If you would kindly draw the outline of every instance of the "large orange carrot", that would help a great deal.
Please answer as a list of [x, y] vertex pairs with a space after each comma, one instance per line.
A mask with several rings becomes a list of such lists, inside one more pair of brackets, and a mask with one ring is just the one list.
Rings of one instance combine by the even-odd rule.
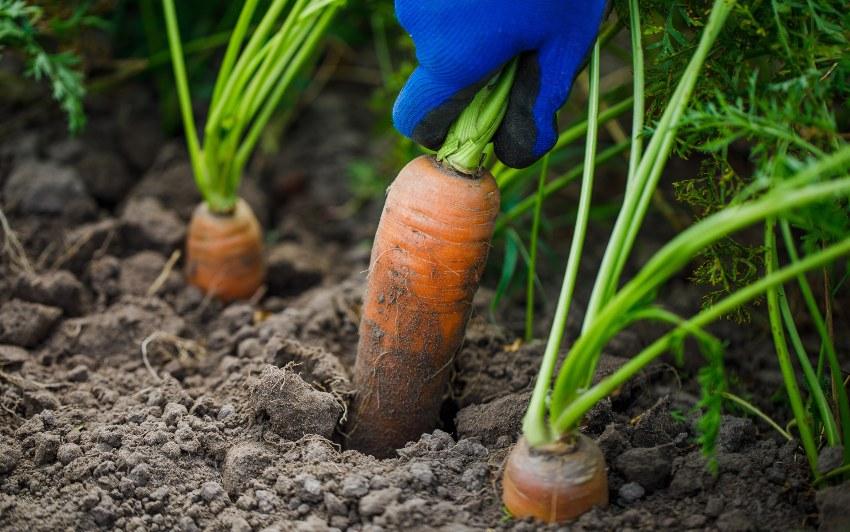
[[390, 187], [373, 246], [360, 327], [360, 338], [355, 368], [356, 395], [348, 428], [349, 446], [376, 456], [387, 456], [406, 443], [435, 428], [452, 368], [453, 358], [462, 341], [472, 302], [486, 262], [495, 219], [499, 209], [499, 191], [491, 174], [472, 176], [459, 173], [439, 163], [432, 156], [422, 156], [408, 163]]
[[517, 518], [533, 517], [539, 520], [553, 523], [571, 520], [588, 511], [595, 506], [606, 506], [608, 502], [608, 486], [606, 466], [604, 456], [595, 442], [576, 431], [568, 441], [561, 441], [538, 448], [532, 448], [523, 436], [509, 455], [503, 474], [503, 502], [510, 513]]
[[186, 270], [188, 281], [205, 292], [226, 301], [248, 298], [254, 294], [263, 283], [265, 274], [261, 226], [248, 204], [240, 198], [232, 214], [221, 215], [211, 212], [206, 202], [199, 205], [194, 212], [188, 228], [186, 251]]

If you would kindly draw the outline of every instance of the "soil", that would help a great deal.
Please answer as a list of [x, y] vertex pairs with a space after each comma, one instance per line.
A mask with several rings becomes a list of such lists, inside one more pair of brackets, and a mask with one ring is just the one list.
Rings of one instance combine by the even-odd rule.
[[[517, 436], [544, 345], [518, 340], [522, 301], [511, 302], [491, 321], [487, 310], [494, 292], [481, 288], [444, 404], [440, 427], [398, 450], [398, 456], [381, 460], [341, 447], [340, 428], [351, 398], [351, 378], [370, 242], [381, 206], [377, 201], [354, 214], [347, 208], [346, 169], [354, 160], [371, 155], [367, 106], [350, 105], [351, 87], [331, 88], [300, 118], [282, 154], [257, 157], [242, 192], [267, 230], [270, 279], [265, 291], [251, 301], [221, 306], [185, 283], [178, 254], [189, 216], [198, 200], [180, 141], [165, 141], [158, 132], [154, 99], [145, 87], [130, 86], [108, 100], [92, 102], [89, 130], [80, 138], [67, 140], [61, 126], [23, 120], [0, 148], [0, 204], [24, 249], [5, 247], [0, 262], [0, 528], [7, 530], [309, 530], [531, 530], [558, 529], [505, 518], [499, 499], [501, 467]], [[847, 529], [848, 485], [814, 492], [802, 452], [759, 421], [731, 415], [724, 416], [717, 449], [717, 475], [710, 473], [695, 441], [697, 388], [692, 383], [700, 358], [688, 356], [681, 369], [659, 362], [592, 411], [583, 430], [600, 444], [609, 467], [610, 506], [586, 514], [563, 530], [718, 530]], [[763, 397], [759, 405], [780, 419], [788, 419], [787, 409], [768, 400], [780, 387], [767, 333], [759, 327], [729, 327], [719, 329], [729, 341], [727, 370], [736, 377], [736, 392]], [[609, 346], [599, 374], [612, 371], [653, 336], [648, 327], [619, 336]], [[701, 295], [683, 278], [674, 280], [662, 299], [675, 310], [694, 309]], [[648, 254], [671, 230], [649, 231], [639, 249]], [[596, 245], [587, 253], [589, 264], [602, 252]]]

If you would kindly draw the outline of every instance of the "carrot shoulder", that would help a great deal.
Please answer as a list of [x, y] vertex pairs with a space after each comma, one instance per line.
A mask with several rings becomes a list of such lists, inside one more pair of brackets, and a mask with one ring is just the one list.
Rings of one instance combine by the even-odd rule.
[[264, 282], [265, 270], [263, 251], [262, 232], [258, 221], [248, 204], [240, 199], [232, 214], [221, 215], [211, 212], [205, 202], [199, 205], [194, 212], [188, 228], [186, 248], [186, 270], [188, 281], [205, 292], [226, 301], [250, 298]]
[[499, 210], [499, 192], [495, 181], [489, 173], [474, 177], [459, 173], [441, 165], [432, 156], [422, 156], [407, 164], [390, 187], [373, 246], [366, 293], [364, 299], [355, 372], [356, 396], [348, 430], [349, 446], [377, 456], [384, 456], [435, 427], [452, 368], [453, 357], [461, 345], [473, 298], [486, 263], [494, 222]]

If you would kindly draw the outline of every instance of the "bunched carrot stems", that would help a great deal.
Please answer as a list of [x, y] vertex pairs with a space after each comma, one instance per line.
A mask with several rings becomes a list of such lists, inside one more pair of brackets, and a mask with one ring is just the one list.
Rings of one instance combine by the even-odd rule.
[[[555, 383], [550, 406], [550, 415], [556, 418], [581, 394], [582, 384], [588, 380], [585, 371], [593, 371], [602, 346], [624, 323], [624, 316], [652, 294], [664, 282], [683, 267], [701, 251], [724, 236], [772, 216], [777, 216], [787, 211], [850, 192], [850, 176], [836, 180], [788, 188], [782, 187], [768, 193], [758, 199], [725, 209], [703, 220], [687, 229], [658, 251], [642, 269], [621, 289], [601, 311], [588, 330], [581, 335], [571, 349]], [[850, 147], [839, 152], [838, 157], [850, 161]], [[559, 423], [552, 427], [557, 433], [572, 428]], [[830, 164], [818, 163], [812, 166], [825, 168]], [[806, 173], [814, 181], [816, 171]], [[836, 157], [824, 162], [831, 163]], [[577, 360], [583, 364], [575, 366]]]
[[169, 43], [186, 137], [196, 183], [211, 211], [220, 214], [232, 213], [237, 203], [236, 193], [246, 165], [262, 132], [297, 74], [301, 72], [315, 55], [320, 41], [343, 0], [274, 0], [248, 38], [249, 31], [259, 0], [246, 0], [229, 41], [214, 88], [202, 143], [197, 133], [191, 107], [191, 101], [173, 0], [163, 0]]
[[588, 222], [593, 184], [598, 130], [599, 92], [598, 88], [599, 78], [600, 48], [598, 42], [592, 52], [589, 72], [590, 86], [590, 96], [588, 117], [587, 144], [578, 214], [567, 265], [553, 323], [523, 426], [524, 434], [532, 446], [544, 442], [550, 442], [554, 439], [546, 424], [546, 400], [566, 324], [574, 290]]
[[499, 74], [495, 80], [480, 90], [451, 127], [442, 146], [436, 156], [437, 160], [462, 173], [473, 175], [481, 167], [486, 149], [501, 123], [507, 109], [507, 102], [516, 72], [517, 60], [512, 60]]
[[194, 212], [188, 228], [186, 250], [186, 273], [188, 281], [206, 292], [225, 300], [241, 299], [253, 296], [265, 281], [265, 267], [261, 226], [249, 205], [238, 197], [238, 190], [244, 170], [260, 136], [295, 77], [314, 56], [320, 41], [342, 0], [273, 0], [247, 38], [259, 0], [245, 0], [228, 44], [213, 91], [202, 143], [196, 130], [175, 9], [174, 0], [162, 0], [179, 102], [195, 181], [204, 201]]
[[[644, 153], [637, 168], [631, 176], [622, 207], [604, 255], [584, 318], [583, 332], [587, 330], [602, 306], [609, 300], [618, 283], [627, 258], [631, 250], [667, 160], [672, 150], [679, 121], [686, 108], [697, 81], [698, 76], [713, 44], [723, 27], [735, 4], [735, 0], [716, 0], [698, 46], [659, 122], [655, 132]], [[642, 86], [637, 86], [636, 101], [642, 100]], [[637, 2], [631, 2], [630, 7], [633, 12], [638, 10]], [[639, 58], [635, 70], [641, 65]], [[638, 26], [631, 31], [641, 31]], [[642, 57], [639, 52], [635, 57]], [[638, 157], [631, 159], [636, 162]]]

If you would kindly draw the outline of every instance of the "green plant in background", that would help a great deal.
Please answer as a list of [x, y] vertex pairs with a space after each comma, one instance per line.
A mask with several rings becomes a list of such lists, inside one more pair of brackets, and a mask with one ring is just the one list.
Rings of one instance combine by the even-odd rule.
[[[778, 178], [795, 174], [800, 168], [845, 147], [850, 121], [847, 104], [850, 100], [850, 12], [830, 0], [789, 1], [781, 2], [756, 2], [740, 6], [700, 85], [699, 98], [683, 117], [678, 152], [684, 156], [698, 154], [705, 156], [700, 177], [676, 183], [678, 197], [692, 208], [698, 219], [741, 201]], [[788, 398], [800, 438], [814, 473], [819, 446], [844, 446], [845, 469], [850, 463], [850, 415], [846, 388], [828, 317], [833, 306], [830, 267], [820, 271], [825, 287], [819, 304], [807, 276], [799, 276], [789, 288], [803, 300], [803, 308], [793, 310], [782, 285], [767, 292], [767, 309]], [[800, 260], [799, 247], [808, 255], [843, 240], [850, 232], [850, 217], [846, 196], [767, 221], [762, 244], [745, 243], [728, 236], [702, 252], [693, 279], [712, 288], [705, 301], [707, 308], [719, 298], [776, 269], [784, 260], [794, 265]], [[677, 54], [690, 45], [684, 31], [679, 39], [658, 41], [655, 59], [659, 75], [675, 66]], [[687, 29], [700, 25], [699, 2], [686, 2], [667, 14], [665, 27], [674, 26], [677, 17]], [[815, 364], [805, 349], [796, 321], [811, 321], [821, 342]], [[732, 315], [740, 321], [748, 319], [751, 310], [744, 308]], [[669, 90], [660, 82], [647, 91], [663, 95]], [[651, 7], [660, 21], [663, 5]], [[802, 386], [796, 381], [797, 366], [802, 372]]]
[[274, 0], [252, 32], [248, 33], [258, 1], [246, 0], [230, 39], [213, 91], [202, 141], [197, 134], [173, 0], [163, 0], [169, 41], [186, 137], [196, 183], [212, 212], [229, 213], [235, 207], [238, 187], [245, 167], [262, 132], [295, 77], [315, 56], [322, 37], [342, 0], [295, 0], [287, 10], [287, 0]]
[[[816, 478], [817, 447], [812, 419], [820, 419], [829, 445], [846, 442], [850, 427], [846, 419], [847, 397], [832, 343], [822, 319], [814, 319], [823, 341], [825, 364], [831, 375], [833, 401], [829, 405], [814, 370], [806, 370], [806, 361], [782, 287], [793, 280], [806, 287], [806, 272], [824, 268], [850, 252], [850, 232], [844, 218], [850, 186], [850, 146], [838, 135], [824, 135], [831, 140], [822, 148], [810, 151], [794, 128], [782, 135], [785, 143], [755, 146], [753, 178], [727, 189], [728, 196], [705, 191], [695, 183], [691, 197], [725, 197], [723, 205], [712, 204], [696, 222], [656, 252], [628, 282], [621, 283], [623, 272], [670, 154], [688, 147], [709, 152], [732, 143], [694, 144], [696, 133], [715, 137], [724, 134], [733, 122], [720, 121], [713, 127], [698, 119], [706, 113], [706, 97], [717, 98], [721, 89], [706, 91], [704, 80], [718, 70], [714, 57], [732, 41], [742, 54], [759, 43], [733, 37], [752, 8], [729, 0], [716, 0], [709, 9], [699, 8], [689, 12], [693, 27], [700, 27], [693, 44], [681, 34], [684, 43], [675, 59], [681, 63], [684, 49], [690, 59], [681, 70], [671, 65], [661, 85], [651, 72], [644, 78], [640, 16], [636, 0], [628, 3], [631, 20], [635, 68], [634, 115], [631, 157], [624, 199], [595, 281], [580, 335], [572, 345], [556, 377], [555, 371], [577, 275], [590, 207], [589, 196], [593, 181], [596, 129], [589, 127], [579, 212], [561, 294], [539, 374], [524, 425], [524, 435], [531, 446], [543, 448], [573, 433], [589, 409], [666, 351], [681, 355], [686, 338], [693, 338], [708, 362], [698, 379], [703, 391], [700, 429], [703, 448], [710, 456], [724, 398], [729, 396], [723, 375], [723, 342], [706, 332], [705, 327], [766, 293], [781, 365], [800, 437]], [[758, 223], [765, 223], [765, 271], [749, 267], [725, 293], [716, 296], [702, 311], [689, 318], [681, 318], [652, 303], [660, 287], [677, 272], [737, 232]], [[592, 386], [597, 363], [607, 340], [637, 321], [665, 322], [672, 328], [608, 377]], [[783, 326], [788, 332], [805, 372], [814, 416], [807, 410], [797, 386], [790, 354], [784, 345]], [[810, 237], [805, 256], [797, 256], [788, 221], [819, 232], [814, 246]], [[773, 140], [781, 130], [766, 117], [746, 115], [747, 135], [757, 128]], [[789, 253], [788, 265], [778, 263], [773, 220], [780, 220]], [[598, 70], [591, 68], [590, 124], [599, 123]], [[835, 123], [831, 102], [820, 110], [825, 123]], [[806, 302], [813, 318], [820, 314], [810, 289]], [[807, 148], [805, 156], [798, 158], [788, 153], [791, 146]], [[839, 67], [823, 62], [821, 68], [834, 72]], [[820, 214], [840, 211], [825, 221]], [[644, 108], [650, 128], [643, 128]], [[710, 56], [712, 67], [702, 72]], [[670, 84], [670, 75], [679, 82]]]
[[53, 99], [57, 101], [67, 116], [69, 129], [73, 134], [78, 132], [85, 126], [85, 116], [83, 106], [85, 91], [82, 74], [79, 68], [80, 59], [74, 54], [70, 52], [51, 53], [46, 50], [39, 40], [41, 36], [37, 26], [43, 15], [41, 8], [23, 0], [0, 0], [0, 51], [9, 48], [21, 51], [26, 60], [25, 75], [37, 81], [45, 81], [49, 83]]

